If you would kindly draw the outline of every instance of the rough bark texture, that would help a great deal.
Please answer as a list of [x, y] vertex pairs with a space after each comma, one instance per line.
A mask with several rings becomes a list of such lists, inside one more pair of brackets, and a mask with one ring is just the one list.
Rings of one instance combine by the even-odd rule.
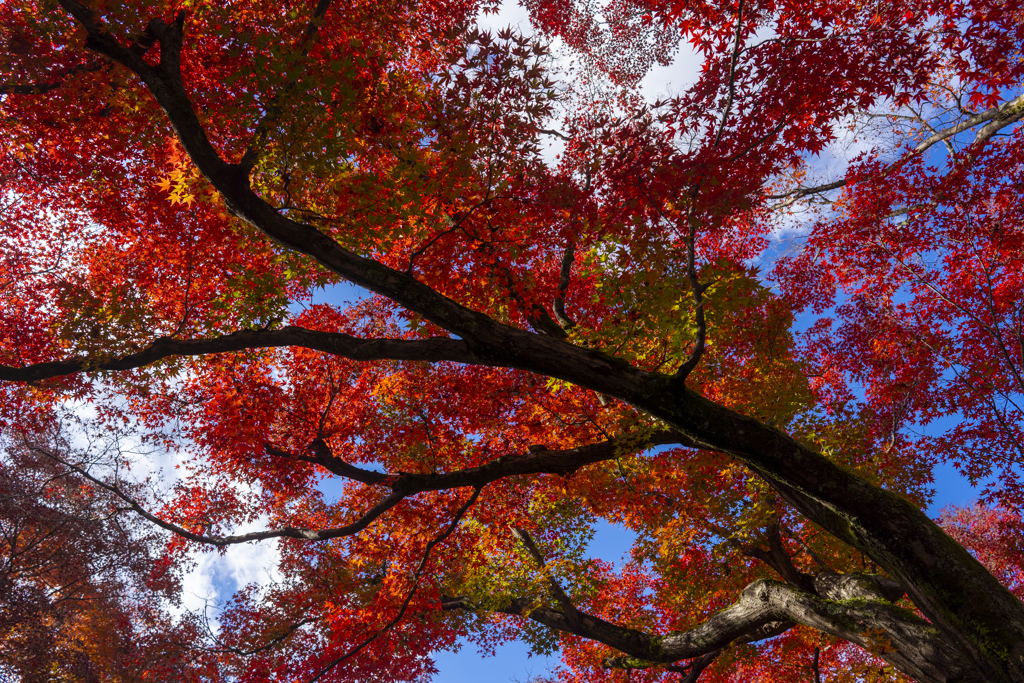
[[[576, 610], [570, 618], [565, 610], [544, 606], [531, 609], [532, 599], [519, 599], [499, 609], [506, 613], [526, 616], [546, 626], [606, 644], [627, 656], [606, 659], [605, 666], [617, 668], [640, 668], [715, 655], [732, 644], [754, 642], [778, 635], [798, 623], [860, 645], [917, 680], [927, 683], [979, 682], [988, 680], [939, 629], [909, 611], [894, 605], [883, 597], [882, 593], [894, 594], [894, 584], [883, 577], [860, 574], [823, 574], [813, 580], [818, 592], [808, 592], [776, 581], [758, 580], [746, 587], [734, 604], [686, 631], [657, 636], [618, 626]], [[445, 609], [473, 609], [473, 605], [462, 599], [450, 598], [444, 602]]]

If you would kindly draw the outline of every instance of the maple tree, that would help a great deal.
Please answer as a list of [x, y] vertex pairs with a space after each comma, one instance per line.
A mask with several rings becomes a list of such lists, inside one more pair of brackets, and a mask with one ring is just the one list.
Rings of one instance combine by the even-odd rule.
[[[0, 418], [11, 447], [2, 469], [4, 525], [59, 551], [13, 583], [38, 593], [73, 580], [97, 600], [85, 609], [47, 600], [5, 619], [2, 655], [28, 670], [39, 649], [18, 638], [65, 639], [67, 675], [117, 681], [141, 674], [246, 681], [419, 680], [432, 674], [430, 654], [468, 636], [486, 647], [514, 635], [564, 655], [560, 680], [830, 680], [1024, 681], [1024, 606], [1019, 598], [1024, 312], [1021, 214], [1024, 10], [1015, 1], [878, 2], [525, 2], [539, 31], [561, 40], [578, 62], [560, 65], [540, 39], [478, 29], [474, 19], [496, 6], [469, 0], [176, 3], [5, 0], [0, 6], [3, 221]], [[150, 561], [173, 575], [194, 549], [276, 541], [282, 580], [239, 590], [212, 634], [165, 611], [176, 590], [141, 570]], [[127, 432], [150, 452], [186, 453], [182, 474], [162, 493], [131, 482], [123, 470], [147, 464], [126, 450], [97, 465], [90, 450], [53, 438], [72, 423], [108, 446]], [[946, 515], [950, 536], [924, 512], [934, 463], [950, 462], [987, 487], [988, 506]], [[644, 103], [638, 85], [653, 63], [667, 63], [682, 43], [704, 60], [695, 85], [663, 102]], [[638, 538], [624, 568], [586, 557], [596, 519], [625, 524]], [[815, 180], [813, 161], [847, 128], [874, 141], [840, 177]], [[347, 306], [312, 302], [317, 292], [346, 281], [370, 292]], [[774, 234], [803, 225], [800, 250], [773, 260]], [[97, 511], [151, 525], [117, 540]], [[14, 541], [4, 567], [36, 562]], [[110, 639], [109, 620], [150, 640]], [[135, 602], [117, 597], [121, 584], [153, 593]], [[59, 620], [81, 624], [76, 636], [53, 633]], [[549, 140], [562, 145], [555, 161], [543, 155]], [[157, 553], [156, 528], [170, 539]]]

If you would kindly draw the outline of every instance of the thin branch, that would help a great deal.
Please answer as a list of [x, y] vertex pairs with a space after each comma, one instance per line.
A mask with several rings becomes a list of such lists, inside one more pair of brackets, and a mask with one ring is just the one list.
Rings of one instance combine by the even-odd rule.
[[[976, 150], [1002, 129], [1024, 118], [1024, 93], [1015, 98], [978, 114], [974, 115], [955, 125], [932, 134], [879, 174], [881, 176], [915, 156], [922, 154], [934, 145], [947, 140], [982, 123], [986, 123], [975, 135], [970, 147]], [[807, 188], [799, 188], [775, 195], [767, 195], [766, 200], [785, 200], [769, 208], [781, 209], [789, 206], [805, 196], [819, 194], [844, 187], [847, 183], [846, 179]], [[971, 159], [975, 155], [971, 154], [966, 159]]]
[[333, 373], [328, 365], [328, 375], [330, 387], [329, 391], [327, 404], [321, 414], [318, 424], [317, 437], [317, 441], [324, 443], [325, 434], [324, 433], [326, 422], [335, 401], [340, 392], [340, 388], [335, 385], [334, 380]]
[[[896, 606], [871, 591], [837, 591], [834, 597], [826, 598], [774, 581], [759, 579], [744, 588], [736, 602], [688, 630], [657, 636], [613, 624], [595, 616], [579, 612], [577, 622], [571, 624], [565, 613], [545, 606], [535, 607], [532, 598], [518, 598], [499, 608], [499, 612], [527, 617], [548, 627], [608, 645], [626, 655], [607, 658], [603, 665], [612, 668], [642, 668], [708, 656], [735, 643], [752, 643], [779, 635], [798, 623], [869, 649], [878, 650], [877, 634], [881, 633], [889, 646], [877, 655], [913, 677], [923, 679], [964, 669], [965, 664], [942, 631], [909, 611]], [[863, 585], [871, 577], [844, 575], [834, 577], [845, 588]], [[445, 598], [444, 609], [476, 609], [467, 598]]]
[[295, 90], [302, 72], [301, 63], [305, 61], [313, 44], [316, 33], [331, 4], [331, 0], [319, 0], [298, 44], [300, 49], [298, 59], [288, 68], [289, 78], [280, 91], [273, 96], [267, 104], [264, 115], [258, 123], [254, 133], [239, 163], [239, 167], [247, 173], [253, 168], [265, 143], [271, 128], [284, 112], [281, 102]]
[[419, 581], [426, 566], [431, 552], [438, 545], [448, 538], [455, 529], [465, 514], [476, 501], [482, 491], [482, 487], [475, 487], [472, 495], [457, 511], [454, 518], [444, 532], [429, 543], [424, 552], [422, 559], [413, 576], [413, 586], [394, 617], [386, 624], [377, 630], [367, 638], [349, 650], [343, 655], [331, 661], [318, 673], [309, 679], [308, 683], [314, 683], [336, 667], [367, 647], [375, 640], [396, 625], [404, 616], [418, 588]]
[[229, 652], [236, 655], [246, 657], [272, 649], [289, 638], [302, 627], [308, 624], [318, 622], [319, 618], [304, 618], [290, 625], [279, 635], [272, 638], [264, 644], [250, 649], [245, 649], [224, 645], [213, 631], [214, 630], [208, 628], [208, 636], [212, 636], [214, 640], [220, 647], [214, 651]]
[[703, 293], [707, 287], [700, 283], [696, 270], [695, 250], [696, 230], [696, 218], [692, 202], [688, 210], [688, 234], [686, 242], [687, 252], [687, 271], [695, 306], [695, 312], [696, 334], [693, 348], [689, 356], [676, 372], [673, 378], [683, 383], [698, 364], [704, 352], [706, 343], [706, 324]]
[[723, 652], [722, 647], [694, 660], [685, 666], [672, 666], [666, 667], [667, 670], [686, 674], [685, 678], [682, 679], [682, 683], [696, 683], [702, 672]]
[[794, 532], [787, 527], [781, 525], [781, 529], [785, 535], [799, 544], [803, 549], [820, 568], [829, 571], [833, 571], [831, 567], [816, 553], [800, 535]]
[[717, 149], [721, 140], [724, 131], [725, 125], [735, 98], [735, 70], [740, 52], [740, 48], [742, 32], [742, 20], [744, 0], [739, 0], [737, 12], [736, 28], [733, 48], [730, 59], [729, 82], [729, 92], [725, 109], [723, 110], [715, 140], [712, 148]]
[[538, 133], [554, 136], [566, 141], [571, 141], [572, 138], [558, 131], [553, 130], [549, 129], [537, 129]]
[[64, 69], [48, 81], [33, 83], [16, 83], [10, 82], [0, 83], [0, 95], [14, 94], [19, 95], [28, 95], [45, 94], [62, 87], [69, 77], [82, 73], [96, 72], [102, 68], [102, 64], [84, 64]]
[[732, 163], [738, 160], [775, 136], [791, 121], [787, 118], [783, 118], [766, 133], [746, 146], [741, 150], [735, 153], [725, 160], [725, 163]]
[[538, 567], [552, 595], [561, 607], [568, 622], [574, 626], [579, 626], [580, 620], [580, 613], [559, 584], [544, 557], [529, 534], [524, 530], [515, 526], [510, 526], [511, 531], [525, 548]]
[[322, 439], [315, 440], [310, 448], [311, 454], [293, 454], [265, 443], [265, 450], [271, 455], [318, 464], [334, 474], [369, 485], [384, 485], [407, 496], [422, 492], [474, 486], [483, 486], [506, 477], [536, 474], [552, 474], [567, 476], [584, 466], [613, 459], [625, 454], [639, 452], [658, 445], [678, 444], [683, 446], [704, 448], [678, 432], [670, 430], [660, 430], [641, 440], [629, 434], [605, 441], [564, 450], [552, 450], [545, 447], [531, 448], [527, 453], [505, 456], [483, 465], [445, 473], [418, 474], [414, 473], [387, 474], [355, 467], [334, 455]]
[[66, 461], [48, 449], [26, 441], [26, 446], [35, 452], [50, 458], [76, 472], [96, 485], [118, 497], [131, 507], [136, 513], [157, 526], [191, 541], [221, 547], [231, 545], [278, 538], [292, 538], [313, 541], [327, 540], [355, 534], [369, 526], [372, 522], [405, 498], [406, 494], [394, 491], [374, 506], [358, 520], [346, 526], [321, 530], [314, 530], [287, 526], [281, 528], [228, 536], [212, 536], [194, 533], [176, 524], [167, 521], [150, 512], [134, 499], [116, 486], [107, 483], [93, 476], [85, 469]]
[[765, 198], [770, 200], [781, 199], [786, 200], [771, 207], [773, 209], [779, 209], [784, 208], [794, 203], [803, 197], [814, 194], [819, 194], [844, 187], [847, 183], [846, 179], [842, 179], [837, 181], [807, 188], [799, 188], [777, 195], [770, 195]]

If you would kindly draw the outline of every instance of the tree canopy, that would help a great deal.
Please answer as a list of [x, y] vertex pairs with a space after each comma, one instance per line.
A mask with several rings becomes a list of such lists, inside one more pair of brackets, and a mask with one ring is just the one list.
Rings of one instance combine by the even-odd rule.
[[[479, 28], [493, 0], [232, 0], [0, 0], [0, 177], [3, 183], [0, 270], [0, 541], [0, 667], [22, 680], [424, 681], [433, 673], [432, 653], [467, 639], [485, 649], [514, 636], [562, 657], [559, 681], [1024, 681], [1023, 465], [1024, 461], [1024, 137], [1024, 9], [1017, 0], [740, 1], [527, 0], [534, 33]], [[280, 580], [239, 590], [214, 626], [175, 607], [192, 552], [245, 543], [276, 543]], [[934, 465], [947, 462], [984, 487], [979, 505], [927, 517]], [[683, 49], [703, 61], [692, 85], [655, 103], [644, 99], [641, 79]], [[638, 538], [623, 567], [587, 556], [587, 544], [599, 519], [628, 527]], [[323, 303], [321, 292], [349, 284], [367, 292], [349, 304]], [[849, 164], [819, 162], [846, 140]], [[172, 456], [184, 461], [162, 479], [155, 470]]]

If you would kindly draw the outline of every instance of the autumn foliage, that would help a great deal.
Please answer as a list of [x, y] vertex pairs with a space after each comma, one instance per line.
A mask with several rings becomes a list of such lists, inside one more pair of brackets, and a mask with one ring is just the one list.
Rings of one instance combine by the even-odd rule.
[[[496, 4], [466, 0], [175, 1], [0, 1], [0, 298], [0, 532], [0, 669], [26, 680], [379, 681], [430, 679], [433, 651], [523, 639], [536, 651], [562, 653], [554, 681], [1024, 681], [1023, 573], [1024, 353], [1024, 93], [1024, 7], [1015, 1], [877, 2], [527, 0], [533, 31], [481, 29]], [[277, 581], [242, 588], [211, 623], [182, 609], [180, 579], [195, 553], [242, 543], [275, 544]], [[934, 465], [950, 463], [981, 487], [981, 503], [928, 520]], [[702, 65], [688, 87], [651, 103], [641, 87], [651, 69], [690, 52]], [[620, 566], [588, 556], [587, 544], [602, 521], [637, 534], [629, 560]]]

